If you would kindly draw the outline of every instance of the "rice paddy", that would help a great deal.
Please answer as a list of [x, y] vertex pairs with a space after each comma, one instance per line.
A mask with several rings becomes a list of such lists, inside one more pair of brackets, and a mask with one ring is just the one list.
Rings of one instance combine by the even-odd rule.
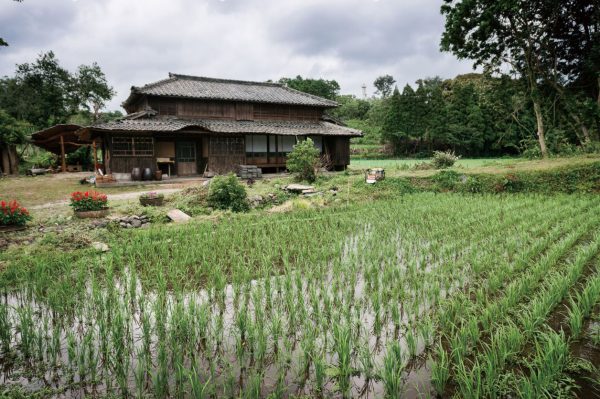
[[[109, 252], [100, 254], [89, 251], [33, 253], [10, 261], [0, 275], [0, 345], [3, 389], [54, 397], [102, 397], [106, 396], [174, 398], [385, 397], [535, 398], [544, 397], [594, 397], [599, 348], [593, 343], [600, 299], [600, 198], [592, 196], [478, 196], [415, 194], [393, 200], [284, 214], [253, 214], [236, 216], [217, 222], [198, 222], [182, 226], [158, 226], [147, 230], [110, 233]], [[584, 342], [587, 356], [573, 356]]]

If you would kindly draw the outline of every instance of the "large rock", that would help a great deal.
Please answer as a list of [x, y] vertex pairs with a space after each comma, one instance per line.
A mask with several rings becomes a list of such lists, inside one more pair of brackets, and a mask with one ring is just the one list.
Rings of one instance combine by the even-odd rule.
[[308, 191], [313, 192], [314, 192], [314, 188], [313, 186], [298, 184], [290, 184], [285, 187], [285, 190], [292, 192], [301, 193], [308, 190]]
[[100, 242], [92, 242], [92, 244], [91, 244], [94, 249], [100, 252], [108, 252], [109, 250], [109, 248], [107, 244]]
[[173, 209], [168, 212], [167, 215], [173, 222], [178, 223], [184, 223], [188, 222], [191, 218], [191, 217], [178, 209]]

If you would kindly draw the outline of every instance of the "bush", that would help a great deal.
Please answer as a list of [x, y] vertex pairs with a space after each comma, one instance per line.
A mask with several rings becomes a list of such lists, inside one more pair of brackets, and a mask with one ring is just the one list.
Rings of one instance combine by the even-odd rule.
[[229, 209], [235, 212], [245, 212], [249, 210], [249, 204], [247, 198], [247, 194], [244, 186], [240, 183], [235, 175], [230, 174], [226, 176], [216, 176], [211, 182], [208, 195], [208, 205], [216, 209], [226, 210]]
[[295, 175], [297, 180], [305, 180], [309, 182], [314, 182], [316, 179], [316, 171], [319, 166], [319, 150], [314, 145], [313, 141], [309, 138], [305, 139], [294, 146], [292, 152], [288, 153], [286, 164], [288, 170]]
[[444, 151], [446, 152], [438, 151], [434, 151], [433, 156], [432, 163], [435, 169], [443, 169], [451, 167], [455, 164], [456, 161], [460, 159], [460, 156], [455, 155], [454, 151]]
[[72, 193], [71, 192], [70, 205], [76, 211], [94, 211], [101, 210], [107, 207], [107, 197], [105, 194], [99, 193], [95, 191], [91, 191], [81, 192], [77, 191]]
[[457, 185], [461, 180], [463, 176], [454, 171], [442, 171], [431, 177], [432, 180], [440, 191], [447, 191], [454, 190]]
[[31, 216], [26, 208], [20, 206], [20, 205], [16, 200], [12, 200], [7, 203], [6, 201], [0, 201], [0, 226], [7, 226], [12, 225], [21, 226], [25, 225], [27, 221], [31, 220]]
[[166, 200], [174, 207], [191, 216], [201, 215], [210, 213], [207, 208], [208, 204], [208, 196], [209, 190], [208, 186], [200, 186], [188, 187], [181, 191], [168, 196]]

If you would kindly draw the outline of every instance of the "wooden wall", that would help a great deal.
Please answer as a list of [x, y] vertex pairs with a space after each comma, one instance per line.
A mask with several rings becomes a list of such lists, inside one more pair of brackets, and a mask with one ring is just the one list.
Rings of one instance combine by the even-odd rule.
[[210, 138], [208, 166], [209, 170], [218, 174], [227, 173], [235, 170], [238, 165], [246, 163], [244, 136], [211, 136]]
[[323, 142], [324, 148], [326, 153], [329, 154], [330, 160], [334, 166], [346, 166], [350, 164], [350, 141], [349, 137], [324, 137]]
[[153, 174], [155, 171], [157, 166], [155, 157], [132, 157], [121, 156], [117, 157], [110, 157], [110, 167], [111, 173], [131, 173], [134, 167], [140, 168], [141, 172], [146, 168], [150, 168]]
[[247, 120], [283, 120], [306, 121], [318, 121], [322, 116], [323, 110], [315, 107], [252, 103], [244, 102], [213, 101], [186, 99], [179, 99], [155, 97], [150, 97], [148, 100], [148, 105], [158, 112], [159, 115], [170, 116], [177, 116], [185, 118]]

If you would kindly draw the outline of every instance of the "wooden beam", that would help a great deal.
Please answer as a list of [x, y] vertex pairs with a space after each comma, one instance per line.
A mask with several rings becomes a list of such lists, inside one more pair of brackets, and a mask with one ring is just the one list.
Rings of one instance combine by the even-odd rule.
[[92, 143], [93, 154], [94, 158], [94, 173], [96, 174], [98, 170], [97, 153], [97, 149], [96, 142], [95, 138]]
[[66, 172], [67, 169], [66, 166], [65, 152], [64, 141], [63, 135], [60, 136], [61, 152], [61, 157], [62, 167], [61, 165], [62, 172]]

